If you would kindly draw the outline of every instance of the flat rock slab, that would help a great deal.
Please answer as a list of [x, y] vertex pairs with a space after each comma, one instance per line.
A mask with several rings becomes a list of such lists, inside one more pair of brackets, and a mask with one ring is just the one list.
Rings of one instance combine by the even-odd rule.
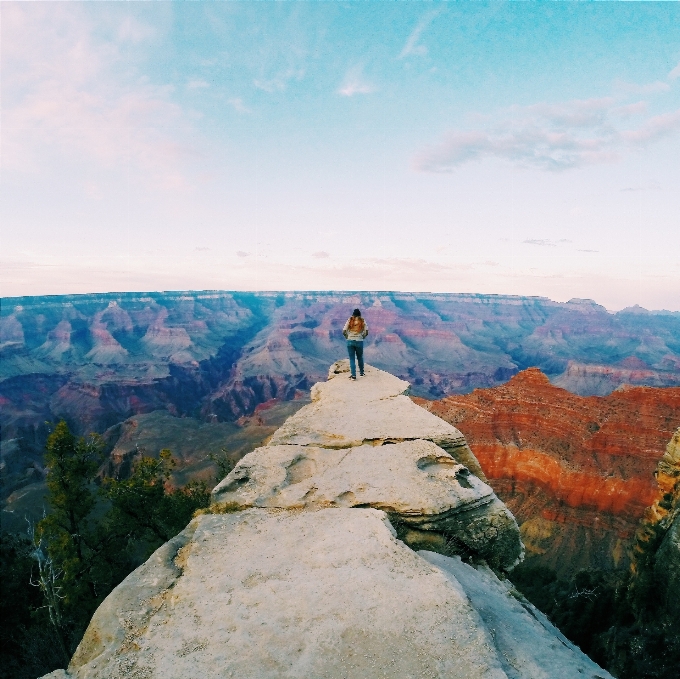
[[354, 447], [370, 442], [426, 439], [441, 445], [480, 478], [484, 477], [478, 462], [467, 445], [460, 431], [448, 423], [413, 403], [404, 393], [409, 387], [408, 383], [388, 373], [367, 365], [365, 377], [350, 380], [345, 370], [345, 360], [332, 365], [328, 381], [315, 384], [311, 391], [312, 402], [287, 420], [272, 436], [270, 445], [301, 445], [340, 448]]
[[325, 449], [313, 446], [271, 445], [257, 449], [244, 457], [227, 477], [214, 488], [212, 495], [214, 505], [240, 509], [251, 507], [301, 509], [340, 507], [369, 507], [386, 511], [393, 518], [419, 530], [419, 534], [409, 531], [403, 535], [408, 544], [412, 541], [422, 548], [431, 536], [423, 536], [421, 531], [433, 531], [443, 534], [439, 537], [440, 549], [447, 553], [447, 535], [456, 539], [458, 543], [502, 569], [510, 569], [521, 559], [523, 548], [515, 518], [489, 487], [431, 441], [415, 440], [395, 444], [367, 445], [346, 449]]
[[271, 445], [256, 449], [242, 458], [232, 472], [214, 488], [212, 495], [214, 502], [250, 507], [310, 508], [368, 506], [407, 517], [412, 516], [425, 520], [449, 511], [488, 504], [495, 497], [492, 489], [474, 476], [442, 449], [426, 439], [393, 444], [361, 446], [338, 450], [296, 445]]
[[457, 557], [451, 558], [422, 550], [420, 555], [441, 570], [454, 584], [462, 587], [493, 637], [498, 656], [508, 677], [512, 679], [522, 679], [526, 677], [533, 679], [613, 679], [609, 673], [602, 669], [562, 635], [541, 612], [522, 597], [508, 581], [500, 581], [492, 571], [483, 567], [474, 568], [464, 563]]
[[[97, 611], [68, 671], [79, 679], [147, 679], [300, 678], [319, 679], [428, 678], [505, 679], [492, 638], [463, 590], [441, 572], [395, 538], [383, 512], [370, 509], [334, 509], [300, 512], [253, 509], [232, 514], [200, 516], [193, 523], [193, 535], [173, 560], [179, 574], [171, 585], [167, 585], [167, 554], [155, 563], [160, 570], [157, 592], [148, 591], [152, 573], [147, 567], [140, 589], [136, 570], [106, 600], [102, 615]], [[139, 601], [130, 599], [130, 594], [139, 591]]]
[[[271, 444], [312, 445], [334, 448], [343, 448], [361, 445], [365, 442], [390, 440], [395, 441], [414, 439], [426, 439], [434, 441], [464, 441], [463, 435], [451, 425], [416, 405], [407, 396], [399, 395], [371, 401], [363, 400], [360, 393], [363, 386], [360, 381], [356, 386], [356, 399], [343, 401], [324, 398], [305, 406], [287, 420], [271, 439]], [[369, 381], [371, 377], [370, 373], [363, 379]]]
[[[357, 376], [357, 381], [349, 380], [350, 371], [348, 359], [343, 359], [331, 365], [329, 369], [327, 381], [316, 383], [311, 390], [311, 397], [313, 401], [329, 398], [337, 401], [357, 399], [357, 393], [361, 393], [361, 398], [367, 401], [373, 401], [405, 394], [410, 390], [410, 383], [387, 372], [366, 364], [364, 378]], [[356, 390], [359, 385], [359, 392]]]

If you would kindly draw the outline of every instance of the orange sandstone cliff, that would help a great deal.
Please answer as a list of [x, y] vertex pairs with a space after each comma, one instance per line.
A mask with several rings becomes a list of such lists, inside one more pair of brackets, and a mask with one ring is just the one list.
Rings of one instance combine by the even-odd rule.
[[623, 387], [604, 397], [581, 397], [553, 385], [539, 369], [531, 368], [516, 375], [504, 385], [490, 389], [480, 389], [466, 395], [453, 395], [437, 401], [415, 400], [420, 405], [458, 427], [464, 434], [494, 489], [515, 515], [520, 525], [528, 556], [564, 575], [586, 567], [613, 568], [627, 566], [635, 531], [647, 508], [657, 502], [663, 493], [656, 480], [655, 472], [675, 429], [680, 425], [680, 388]]

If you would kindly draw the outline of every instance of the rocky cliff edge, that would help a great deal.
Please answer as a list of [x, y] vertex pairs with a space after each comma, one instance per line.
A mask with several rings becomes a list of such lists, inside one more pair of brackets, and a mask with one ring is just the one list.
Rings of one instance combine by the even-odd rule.
[[346, 361], [332, 365], [328, 381], [312, 388], [312, 403], [291, 417], [273, 436], [269, 444], [248, 454], [214, 490], [211, 511], [195, 518], [181, 534], [163, 546], [113, 591], [96, 612], [68, 668], [46, 676], [56, 679], [132, 679], [212, 677], [407, 678], [576, 678], [609, 679], [609, 675], [572, 645], [502, 577], [523, 557], [517, 522], [483, 479], [478, 464], [458, 430], [412, 403], [404, 394], [409, 384], [371, 366], [357, 382], [348, 380]]

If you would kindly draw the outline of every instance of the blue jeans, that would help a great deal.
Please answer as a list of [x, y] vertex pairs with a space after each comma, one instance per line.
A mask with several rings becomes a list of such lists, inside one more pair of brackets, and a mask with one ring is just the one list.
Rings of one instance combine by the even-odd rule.
[[363, 341], [351, 340], [347, 340], [347, 346], [350, 364], [351, 376], [356, 377], [356, 372], [355, 355], [358, 362], [360, 375], [364, 375], [363, 346]]

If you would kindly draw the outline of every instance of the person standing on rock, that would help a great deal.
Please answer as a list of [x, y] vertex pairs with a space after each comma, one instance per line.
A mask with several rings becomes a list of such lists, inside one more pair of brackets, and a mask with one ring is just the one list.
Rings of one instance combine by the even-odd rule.
[[347, 345], [349, 357], [351, 374], [349, 379], [356, 380], [356, 362], [358, 362], [360, 376], [364, 376], [363, 345], [363, 341], [368, 334], [368, 326], [362, 317], [359, 308], [353, 310], [352, 316], [348, 320], [343, 329], [343, 334], [347, 341]]

